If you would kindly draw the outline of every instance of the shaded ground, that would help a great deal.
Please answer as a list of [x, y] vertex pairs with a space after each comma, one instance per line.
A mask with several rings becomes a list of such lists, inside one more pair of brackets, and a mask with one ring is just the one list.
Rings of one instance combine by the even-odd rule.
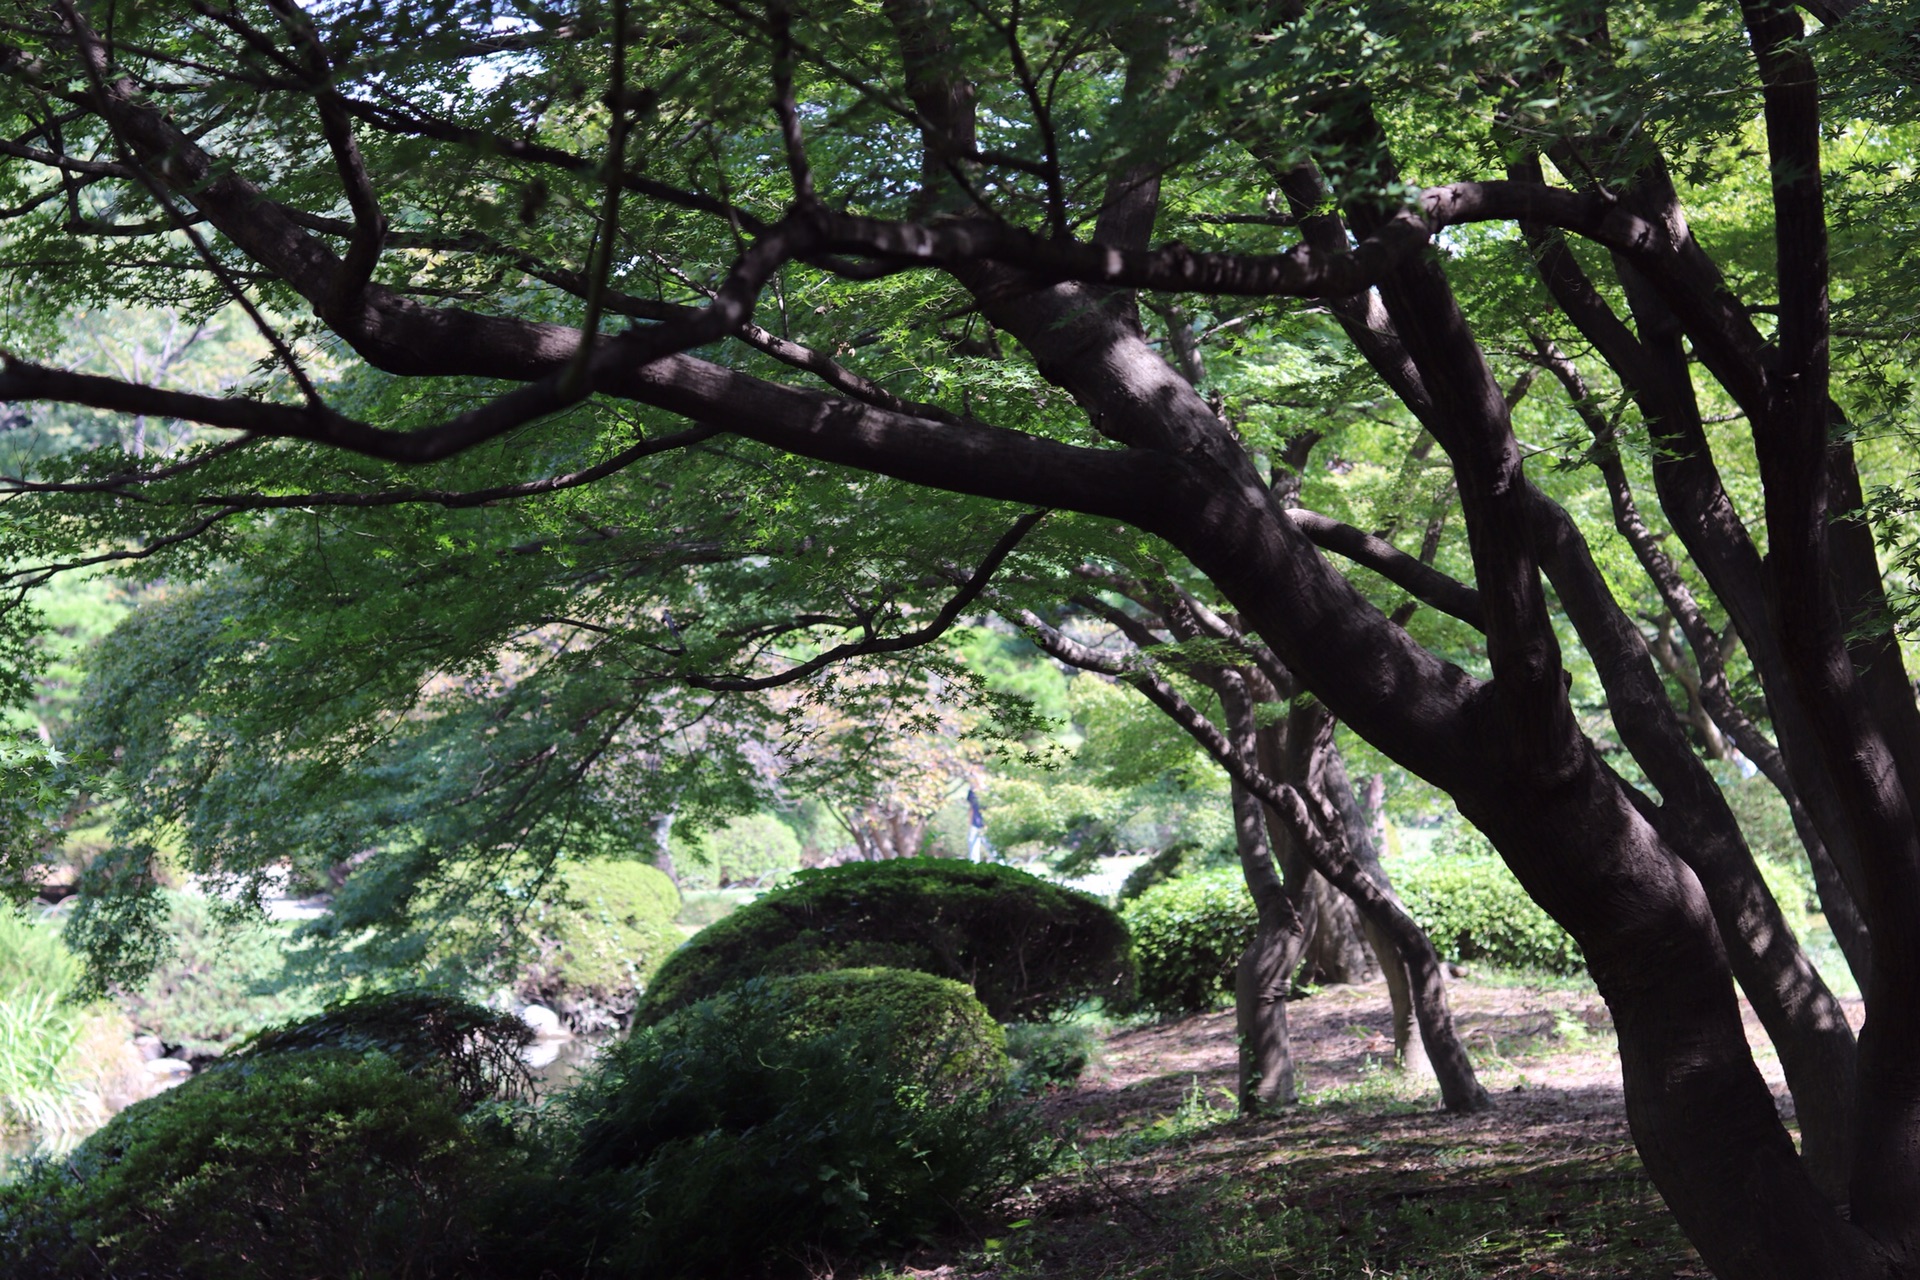
[[[1614, 1037], [1605, 1007], [1591, 988], [1544, 989], [1462, 981], [1451, 987], [1455, 1016], [1495, 1107], [1485, 1114], [1459, 1119], [1442, 1113], [1430, 1084], [1390, 1070], [1391, 1043], [1384, 985], [1332, 988], [1289, 1005], [1303, 1103], [1271, 1117], [1236, 1119], [1233, 1017], [1225, 1012], [1118, 1032], [1078, 1086], [1047, 1098], [1046, 1113], [1072, 1146], [1058, 1171], [1028, 1188], [967, 1248], [928, 1252], [899, 1274], [924, 1277], [1448, 1277], [1703, 1277], [1708, 1274], [1678, 1232], [1633, 1151], [1623, 1110]], [[1790, 1119], [1777, 1062], [1769, 1050], [1756, 1055]], [[1750, 1039], [1764, 1044], [1749, 1014]]]

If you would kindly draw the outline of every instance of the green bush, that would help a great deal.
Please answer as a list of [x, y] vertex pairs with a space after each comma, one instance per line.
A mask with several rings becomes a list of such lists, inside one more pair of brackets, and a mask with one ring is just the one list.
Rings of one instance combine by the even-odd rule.
[[1155, 884], [1124, 905], [1120, 913], [1132, 937], [1138, 1000], [1142, 1007], [1165, 1014], [1205, 1011], [1232, 997], [1236, 964], [1254, 934], [1258, 917], [1239, 868], [1225, 867]]
[[253, 919], [229, 924], [218, 917], [215, 905], [196, 895], [166, 892], [173, 952], [137, 990], [120, 993], [121, 1003], [137, 1026], [188, 1057], [217, 1057], [246, 1036], [267, 1027], [318, 1012], [322, 1000], [313, 990], [294, 981], [285, 964], [290, 927]]
[[403, 991], [363, 996], [331, 1005], [319, 1016], [260, 1032], [235, 1049], [235, 1059], [324, 1050], [383, 1055], [413, 1075], [435, 1078], [463, 1110], [491, 1098], [506, 1100], [529, 1096], [531, 1077], [520, 1056], [534, 1038], [532, 1030], [518, 1018], [438, 991]]
[[682, 907], [680, 895], [670, 879], [658, 869], [635, 861], [601, 860], [570, 866], [564, 872], [566, 903], [551, 909], [535, 929], [537, 958], [523, 970], [514, 988], [521, 998], [551, 1006], [577, 1030], [588, 1031], [626, 1024], [641, 994], [663, 961], [682, 941], [672, 922]]
[[146, 1280], [244, 1280], [307, 1276], [425, 1277], [481, 1274], [483, 1207], [522, 1157], [507, 1127], [467, 1116], [435, 1077], [416, 1075], [385, 1054], [337, 1051], [266, 1054], [228, 1062], [193, 1077], [175, 1089], [126, 1109], [63, 1161], [43, 1163], [0, 1193], [0, 1254], [10, 1258], [10, 1280], [141, 1276]]
[[529, 1204], [524, 1238], [561, 1274], [667, 1277], [821, 1271], [820, 1264], [904, 1245], [1038, 1171], [1044, 1163], [1029, 1116], [1008, 1104], [998, 1030], [964, 988], [920, 975], [875, 971], [751, 981], [642, 1029], [608, 1052], [572, 1103], [580, 1122], [578, 1146], [559, 1205]]
[[1045, 1018], [1091, 998], [1121, 996], [1129, 986], [1126, 928], [1100, 901], [1006, 866], [917, 858], [801, 871], [790, 881], [700, 932], [661, 967], [635, 1019], [653, 1021], [751, 977], [876, 966], [919, 970], [966, 983], [999, 1021]]
[[1021, 1093], [1031, 1093], [1076, 1082], [1095, 1058], [1098, 1048], [1098, 1039], [1092, 1027], [1080, 1020], [1045, 1023], [1012, 1023], [1004, 1027], [1007, 1055], [1012, 1064], [1011, 1084]]
[[1399, 897], [1444, 958], [1460, 962], [1481, 961], [1505, 968], [1574, 974], [1584, 971], [1584, 962], [1576, 943], [1528, 896], [1501, 859], [1483, 843], [1442, 841], [1436, 854], [1399, 860], [1389, 868]]

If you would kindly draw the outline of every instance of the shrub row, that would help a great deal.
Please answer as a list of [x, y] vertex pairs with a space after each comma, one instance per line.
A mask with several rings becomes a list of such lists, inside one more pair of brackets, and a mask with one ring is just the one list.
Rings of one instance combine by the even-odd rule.
[[[1139, 1005], [1166, 1014], [1209, 1010], [1232, 998], [1236, 962], [1253, 936], [1258, 921], [1238, 867], [1225, 867], [1156, 883], [1122, 905], [1121, 916], [1132, 936]], [[1568, 974], [1580, 972], [1584, 964], [1576, 944], [1523, 890], [1506, 866], [1492, 853], [1465, 852], [1396, 860], [1391, 872], [1396, 893], [1444, 958], [1458, 962], [1482, 962], [1505, 968]]]
[[129, 1108], [64, 1160], [41, 1163], [0, 1193], [0, 1250], [17, 1280], [140, 1275], [155, 1280], [351, 1275], [390, 1277], [564, 1275], [591, 1277], [795, 1273], [901, 1246], [1031, 1174], [1045, 1161], [1031, 1119], [1010, 1101], [1002, 1034], [965, 986], [920, 973], [866, 970], [753, 981], [640, 1030], [608, 1053], [579, 1091], [537, 1114], [511, 1105], [514, 1081], [491, 1066], [527, 1038], [518, 1020], [449, 998], [416, 993], [363, 1000], [258, 1037], [173, 1091]]
[[1483, 962], [1504, 968], [1531, 970], [1564, 975], [1582, 972], [1585, 965], [1576, 942], [1531, 899], [1498, 856], [1490, 851], [1401, 859], [1390, 869], [1398, 896], [1444, 958], [1459, 962]]

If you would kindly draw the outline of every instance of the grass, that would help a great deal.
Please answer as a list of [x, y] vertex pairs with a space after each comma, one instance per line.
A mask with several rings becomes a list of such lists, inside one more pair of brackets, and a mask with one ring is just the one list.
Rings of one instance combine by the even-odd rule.
[[1215, 1015], [1123, 1031], [1107, 1044], [1108, 1068], [1047, 1103], [1069, 1139], [1054, 1171], [1008, 1201], [997, 1221], [913, 1257], [894, 1277], [929, 1274], [944, 1265], [975, 1280], [1294, 1280], [1298, 1279], [1481, 1280], [1707, 1277], [1633, 1152], [1618, 1098], [1613, 1035], [1587, 985], [1484, 986], [1463, 983], [1456, 1009], [1480, 1033], [1469, 1043], [1497, 1106], [1480, 1116], [1456, 1117], [1440, 1113], [1432, 1080], [1403, 1076], [1379, 1050], [1381, 989], [1333, 989], [1294, 1005], [1296, 1062], [1304, 1092], [1300, 1104], [1269, 1115], [1241, 1118], [1232, 1104], [1232, 1021]]
[[124, 1021], [101, 1008], [76, 1005], [69, 997], [79, 979], [79, 966], [51, 926], [12, 911], [0, 911], [0, 1131], [27, 1133], [57, 1141], [87, 1132], [105, 1119], [108, 1109], [102, 1094], [127, 1034]]

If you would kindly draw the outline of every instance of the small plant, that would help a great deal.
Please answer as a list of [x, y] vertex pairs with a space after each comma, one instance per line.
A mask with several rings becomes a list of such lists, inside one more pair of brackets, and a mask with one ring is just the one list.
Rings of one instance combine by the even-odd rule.
[[1090, 999], [1124, 994], [1130, 982], [1126, 929], [1110, 909], [1097, 900], [1007, 866], [915, 857], [805, 871], [696, 935], [661, 968], [635, 1018], [651, 1022], [752, 977], [878, 966], [918, 970], [966, 983], [998, 1020], [1046, 1018]]
[[1099, 1040], [1093, 1028], [1083, 1021], [1074, 1020], [1051, 1023], [1012, 1023], [1005, 1027], [1007, 1055], [1013, 1064], [1012, 1083], [1022, 1093], [1031, 1093], [1054, 1087], [1072, 1084], [1079, 1079], [1098, 1052]]
[[566, 1183], [576, 1197], [558, 1211], [547, 1262], [593, 1240], [592, 1258], [578, 1256], [575, 1273], [672, 1277], [799, 1269], [809, 1261], [862, 1256], [906, 1243], [1044, 1166], [1031, 1123], [1006, 1097], [1000, 1034], [963, 986], [929, 977], [881, 970], [753, 981], [640, 1030], [611, 1051], [572, 1103], [580, 1134]]

